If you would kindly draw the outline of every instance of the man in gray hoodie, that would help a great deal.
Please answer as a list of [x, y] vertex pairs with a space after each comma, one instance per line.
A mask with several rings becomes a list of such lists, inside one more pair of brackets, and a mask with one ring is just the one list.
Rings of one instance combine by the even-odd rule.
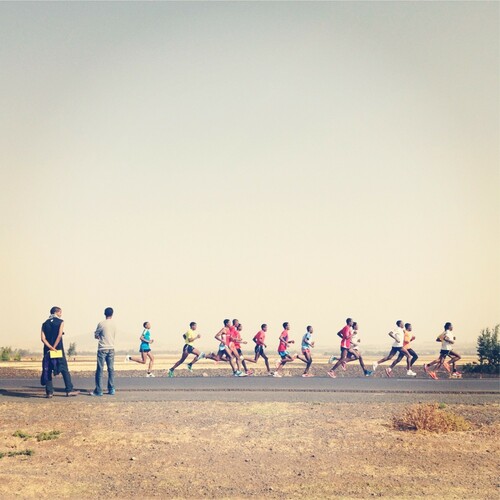
[[90, 394], [92, 396], [103, 396], [102, 381], [104, 367], [104, 363], [106, 363], [108, 374], [108, 395], [115, 395], [114, 378], [114, 363], [116, 326], [113, 317], [114, 310], [110, 307], [106, 307], [104, 314], [106, 319], [98, 324], [94, 336], [98, 340], [97, 363], [95, 378], [96, 387]]

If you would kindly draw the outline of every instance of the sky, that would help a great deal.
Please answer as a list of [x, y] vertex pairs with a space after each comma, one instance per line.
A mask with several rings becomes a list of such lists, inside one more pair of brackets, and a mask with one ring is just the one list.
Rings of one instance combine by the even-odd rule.
[[449, 320], [454, 324], [458, 346], [473, 343], [482, 328], [500, 323], [500, 207], [499, 4], [495, 2], [179, 2], [33, 3], [1, 2], [0, 7], [0, 216], [0, 312], [10, 326], [0, 332], [0, 345], [41, 350], [40, 327], [54, 304], [63, 308], [66, 341], [93, 350], [93, 332], [107, 305], [113, 307], [119, 330], [117, 349], [135, 351], [144, 321], [150, 321], [156, 350], [179, 349], [189, 321], [197, 321], [202, 350], [216, 349], [214, 337], [224, 318], [239, 318], [248, 341], [267, 322], [269, 348], [274, 351], [283, 321], [291, 322], [291, 338], [299, 339], [308, 324], [314, 327], [317, 346], [338, 350], [337, 333], [348, 316], [356, 319], [364, 343], [390, 348], [388, 333], [398, 319], [412, 323], [417, 342], [431, 342]]

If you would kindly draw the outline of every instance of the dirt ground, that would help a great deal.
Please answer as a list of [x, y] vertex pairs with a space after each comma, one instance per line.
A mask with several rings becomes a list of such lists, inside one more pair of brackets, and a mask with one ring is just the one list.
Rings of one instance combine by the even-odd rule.
[[[407, 406], [402, 404], [323, 403], [118, 402], [111, 399], [56, 398], [51, 400], [0, 402], [0, 453], [33, 450], [32, 456], [4, 456], [0, 461], [0, 497], [51, 497], [94, 498], [100, 496], [127, 498], [143, 497], [184, 498], [367, 498], [372, 496], [454, 498], [496, 498], [499, 492], [498, 472], [500, 464], [500, 405], [451, 405], [446, 408], [475, 423], [472, 431], [437, 434], [395, 431], [391, 425], [391, 417]], [[62, 433], [56, 439], [38, 442], [36, 437], [23, 438], [12, 435], [20, 430], [32, 435], [53, 430]]]

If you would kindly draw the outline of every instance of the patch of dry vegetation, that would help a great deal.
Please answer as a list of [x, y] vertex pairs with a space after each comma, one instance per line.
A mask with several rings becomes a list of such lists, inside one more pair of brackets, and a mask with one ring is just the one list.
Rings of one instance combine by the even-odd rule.
[[472, 427], [470, 423], [462, 417], [446, 410], [437, 403], [432, 403], [428, 404], [416, 404], [406, 408], [401, 414], [393, 416], [393, 425], [396, 429], [404, 431], [426, 431], [440, 433], [444, 433], [454, 431], [469, 431]]

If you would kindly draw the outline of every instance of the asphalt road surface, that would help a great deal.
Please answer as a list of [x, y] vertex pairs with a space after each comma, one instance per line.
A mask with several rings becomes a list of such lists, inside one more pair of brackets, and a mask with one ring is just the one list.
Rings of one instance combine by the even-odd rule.
[[[475, 404], [500, 402], [500, 379], [481, 379], [443, 380], [396, 378], [340, 378], [318, 377], [312, 378], [290, 377], [277, 378], [267, 377], [180, 377], [171, 379], [163, 377], [154, 378], [124, 377], [117, 377], [115, 381], [116, 387], [116, 395], [91, 398], [104, 404], [112, 398], [116, 401], [209, 401], [246, 402], [254, 401], [273, 402], [413, 402], [436, 401], [447, 403], [462, 403]], [[45, 401], [44, 388], [40, 386], [39, 379], [10, 378], [12, 379], [0, 379], [0, 401], [32, 399], [34, 401]], [[81, 395], [71, 400], [84, 400], [88, 402], [90, 398], [89, 392], [94, 388], [94, 379], [89, 377], [83, 378], [76, 376], [72, 377], [75, 388], [81, 391]], [[65, 396], [61, 377], [57, 377], [55, 381], [56, 393], [52, 401], [69, 401]], [[104, 386], [107, 380], [105, 375]]]

